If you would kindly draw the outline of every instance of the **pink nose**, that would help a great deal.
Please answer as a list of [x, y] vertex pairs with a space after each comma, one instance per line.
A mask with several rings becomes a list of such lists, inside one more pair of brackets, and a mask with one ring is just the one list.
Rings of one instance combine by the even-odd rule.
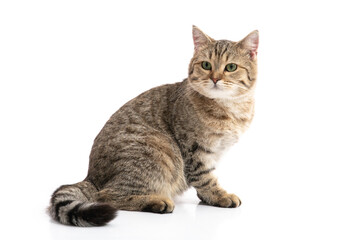
[[220, 80], [219, 78], [211, 78], [211, 79], [214, 83], [214, 84], [218, 83], [216, 82]]

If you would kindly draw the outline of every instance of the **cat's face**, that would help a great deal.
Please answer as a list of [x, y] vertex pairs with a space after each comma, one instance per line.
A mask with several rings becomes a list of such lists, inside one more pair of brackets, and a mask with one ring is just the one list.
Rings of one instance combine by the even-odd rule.
[[226, 40], [222, 40], [216, 41], [202, 32], [195, 25], [193, 28], [193, 35], [195, 51], [189, 67], [189, 78], [190, 85], [194, 90], [207, 97], [214, 99], [218, 98], [225, 99], [235, 99], [244, 95], [253, 89], [255, 85], [257, 72], [257, 66], [256, 59], [258, 43], [258, 32], [254, 31], [242, 40], [238, 42], [234, 42]]

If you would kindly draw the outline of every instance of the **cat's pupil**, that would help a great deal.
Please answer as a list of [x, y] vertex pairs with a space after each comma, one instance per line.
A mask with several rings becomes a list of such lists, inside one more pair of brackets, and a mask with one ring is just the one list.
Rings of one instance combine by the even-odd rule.
[[237, 65], [232, 63], [227, 65], [226, 64], [225, 70], [229, 72], [232, 72], [236, 70], [237, 69]]
[[209, 62], [205, 61], [203, 61], [202, 64], [202, 68], [206, 70], [211, 70], [211, 64]]

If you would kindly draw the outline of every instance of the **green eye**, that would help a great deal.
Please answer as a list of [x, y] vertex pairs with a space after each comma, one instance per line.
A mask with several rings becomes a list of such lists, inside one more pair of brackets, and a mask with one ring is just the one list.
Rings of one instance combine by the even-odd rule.
[[233, 63], [229, 63], [231, 64], [227, 64], [225, 68], [226, 71], [231, 72], [235, 71], [237, 69], [237, 65]]
[[203, 61], [201, 65], [203, 69], [207, 70], [211, 70], [211, 64], [209, 62], [205, 61]]

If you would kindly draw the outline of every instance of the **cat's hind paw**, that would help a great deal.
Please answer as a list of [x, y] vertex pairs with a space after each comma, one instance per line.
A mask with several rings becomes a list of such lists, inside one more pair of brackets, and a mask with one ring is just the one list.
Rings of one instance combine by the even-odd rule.
[[141, 210], [145, 212], [164, 213], [169, 213], [173, 212], [175, 206], [174, 205], [173, 201], [167, 198], [163, 198], [157, 197], [148, 202], [144, 208]]

